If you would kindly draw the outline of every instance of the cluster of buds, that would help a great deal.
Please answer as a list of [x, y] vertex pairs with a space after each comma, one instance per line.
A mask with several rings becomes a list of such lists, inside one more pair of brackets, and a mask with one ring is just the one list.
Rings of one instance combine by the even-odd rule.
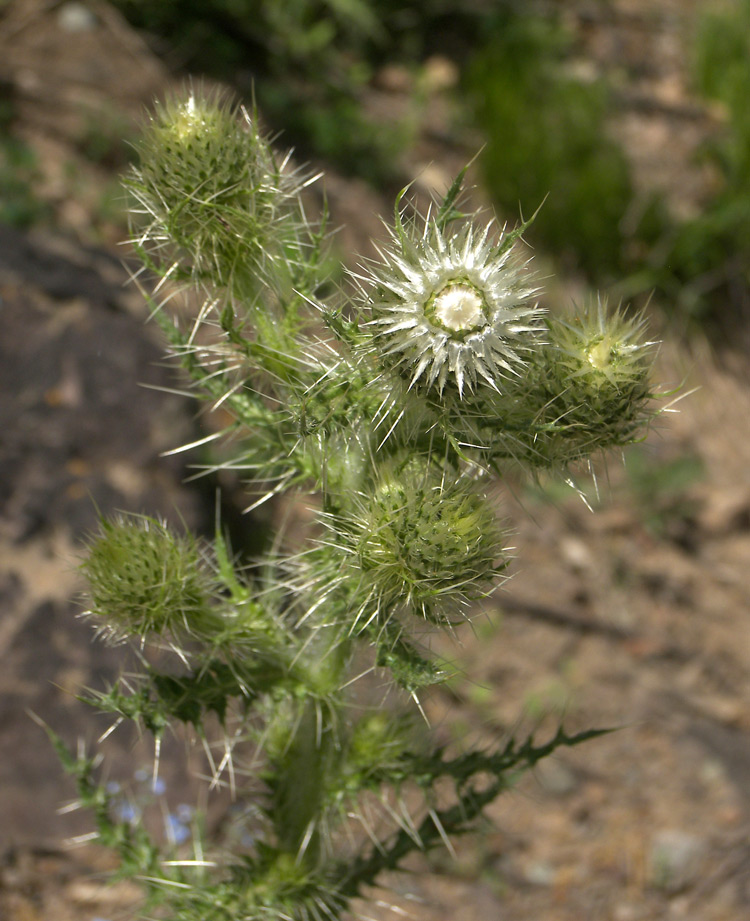
[[[412, 850], [431, 848], [462, 830], [508, 785], [504, 774], [533, 764], [558, 746], [585, 740], [560, 732], [544, 747], [522, 744], [450, 758], [440, 746], [414, 738], [403, 715], [369, 711], [352, 689], [360, 675], [374, 672], [415, 698], [447, 675], [443, 664], [422, 643], [429, 630], [453, 629], [498, 586], [508, 558], [489, 479], [511, 467], [562, 471], [598, 451], [639, 439], [654, 414], [650, 376], [654, 347], [644, 337], [644, 322], [597, 300], [561, 319], [545, 310], [520, 239], [530, 222], [510, 231], [462, 214], [457, 207], [463, 174], [428, 215], [407, 220], [398, 201], [394, 226], [378, 257], [357, 269], [347, 301], [325, 287], [331, 269], [322, 224], [310, 224], [300, 195], [309, 181], [276, 156], [249, 113], [191, 93], [187, 99], [163, 106], [146, 128], [138, 164], [125, 182], [134, 197], [134, 241], [148, 268], [199, 291], [206, 299], [190, 322], [168, 316], [169, 293], [153, 313], [197, 392], [227, 412], [236, 458], [216, 465], [246, 471], [259, 501], [290, 489], [319, 493], [313, 525], [285, 552], [283, 535], [253, 568], [237, 566], [219, 533], [210, 548], [151, 519], [134, 517], [102, 523], [82, 569], [89, 582], [89, 612], [102, 633], [158, 644], [175, 669], [161, 672], [142, 654], [143, 673], [91, 697], [91, 703], [117, 720], [134, 719], [158, 737], [174, 722], [191, 723], [206, 748], [213, 787], [225, 785], [254, 806], [242, 853], [229, 856], [200, 839], [187, 856], [164, 854], [143, 829], [119, 826], [85, 759], [62, 758], [78, 779], [83, 805], [95, 804], [101, 837], [116, 844], [125, 865], [183, 920], [335, 921], [386, 870], [394, 870]], [[435, 789], [443, 777], [454, 781], [454, 805], [437, 809]], [[422, 796], [421, 816], [409, 813], [405, 791], [415, 779]], [[219, 719], [221, 758], [214, 758], [207, 718]], [[337, 828], [353, 819], [367, 835], [350, 834], [347, 852]], [[251, 739], [257, 750], [239, 757], [234, 747]], [[370, 824], [374, 800], [382, 805], [377, 823]]]

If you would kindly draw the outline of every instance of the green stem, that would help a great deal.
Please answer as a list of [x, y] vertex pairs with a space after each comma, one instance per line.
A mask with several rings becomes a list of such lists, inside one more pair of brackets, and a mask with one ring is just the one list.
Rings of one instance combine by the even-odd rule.
[[309, 865], [316, 865], [320, 855], [320, 838], [321, 800], [324, 789], [329, 758], [331, 754], [332, 732], [330, 725], [325, 727], [319, 701], [309, 698], [302, 703], [292, 741], [285, 754], [280, 776], [274, 791], [275, 808], [274, 818], [280, 849], [303, 859]]
[[349, 655], [351, 640], [338, 626], [318, 626], [300, 670], [306, 674], [307, 686], [303, 695], [294, 702], [294, 713], [290, 727], [290, 738], [281, 757], [273, 767], [277, 772], [272, 781], [275, 827], [280, 848], [311, 866], [317, 866], [321, 856], [321, 829], [325, 816], [327, 793], [339, 768], [342, 750], [339, 726], [343, 704], [341, 686]]

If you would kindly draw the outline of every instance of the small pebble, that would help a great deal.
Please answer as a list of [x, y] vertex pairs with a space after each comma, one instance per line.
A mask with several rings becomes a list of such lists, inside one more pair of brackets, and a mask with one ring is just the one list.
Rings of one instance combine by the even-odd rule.
[[65, 3], [58, 12], [57, 19], [59, 27], [64, 31], [71, 33], [77, 33], [91, 31], [96, 28], [97, 22], [95, 15], [82, 3], [76, 2], [72, 2]]
[[669, 893], [676, 893], [689, 886], [697, 878], [700, 861], [705, 849], [704, 841], [696, 835], [678, 830], [664, 830], [654, 835], [649, 856], [649, 876], [651, 884]]
[[554, 884], [556, 875], [554, 867], [546, 861], [538, 861], [531, 864], [526, 868], [525, 875], [527, 881], [533, 885], [548, 887]]
[[549, 794], [559, 796], [567, 795], [577, 788], [577, 780], [575, 775], [569, 767], [560, 761], [550, 760], [538, 764], [533, 774], [544, 791]]

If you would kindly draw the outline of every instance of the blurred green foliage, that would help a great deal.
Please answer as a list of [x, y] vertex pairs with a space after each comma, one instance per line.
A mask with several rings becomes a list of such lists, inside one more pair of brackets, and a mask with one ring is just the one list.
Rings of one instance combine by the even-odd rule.
[[112, 171], [121, 172], [135, 157], [134, 141], [136, 136], [131, 121], [116, 109], [110, 110], [98, 110], [82, 110], [80, 114], [80, 126], [75, 141], [78, 152], [90, 162]]
[[37, 171], [36, 159], [33, 153], [25, 143], [13, 137], [4, 137], [0, 142], [0, 223], [23, 229], [30, 227], [46, 216], [48, 208], [35, 195], [33, 186]]
[[627, 489], [630, 500], [637, 509], [647, 530], [660, 539], [680, 533], [695, 511], [695, 503], [690, 494], [690, 489], [705, 478], [705, 466], [699, 455], [689, 452], [672, 459], [657, 461], [645, 446], [640, 448], [635, 447], [628, 452], [625, 468], [627, 476]]
[[601, 80], [583, 81], [567, 70], [572, 39], [553, 17], [506, 11], [495, 18], [489, 40], [468, 69], [465, 84], [487, 144], [483, 162], [487, 185], [502, 209], [512, 214], [520, 207], [526, 217], [544, 203], [535, 224], [535, 234], [570, 265], [579, 267], [595, 278], [616, 274], [622, 266], [623, 237], [622, 222], [632, 198], [628, 165], [620, 148], [608, 136], [605, 123], [608, 101], [607, 88]]
[[113, 0], [134, 25], [162, 38], [167, 59], [176, 66], [227, 80], [243, 93], [254, 94], [266, 118], [306, 156], [321, 156], [345, 173], [359, 175], [377, 184], [400, 179], [397, 158], [411, 139], [411, 126], [403, 121], [375, 122], [364, 113], [361, 97], [379, 65], [390, 60], [413, 66], [430, 51], [436, 36], [467, 37], [464, 47], [470, 47], [469, 37], [485, 13], [459, 0], [283, 0], [161, 0], [158, 4], [137, 0]]
[[750, 19], [750, 0], [719, 4], [697, 18], [692, 70], [697, 91], [722, 105], [726, 115], [725, 127], [703, 146], [700, 156], [712, 167], [717, 189], [697, 216], [683, 221], [670, 214], [666, 202], [655, 194], [650, 200], [635, 203], [625, 154], [607, 134], [608, 89], [602, 79], [580, 78], [571, 67], [575, 45], [553, 14], [541, 15], [529, 7], [502, 10], [494, 19], [487, 43], [468, 69], [465, 83], [478, 123], [488, 140], [483, 166], [488, 187], [501, 207], [510, 214], [520, 206], [526, 216], [545, 201], [535, 225], [537, 236], [570, 267], [581, 268], [592, 282], [610, 284], [619, 277], [618, 291], [626, 297], [652, 293], [686, 325], [695, 320], [724, 329], [750, 315]]
[[36, 157], [30, 147], [21, 139], [15, 136], [12, 130], [14, 115], [12, 99], [0, 94], [0, 223], [21, 229], [25, 229], [47, 217], [49, 210], [46, 204], [40, 200], [34, 191], [34, 184], [38, 177]]
[[667, 224], [661, 240], [653, 250], [643, 275], [642, 287], [655, 287], [663, 300], [676, 306], [683, 317], [726, 327], [748, 319], [750, 310], [750, 0], [737, 0], [732, 3], [718, 4], [698, 18], [695, 39], [693, 70], [696, 88], [704, 97], [717, 101], [725, 113], [724, 127], [703, 146], [701, 156], [712, 168], [717, 191], [698, 216], [682, 222]]
[[[705, 464], [700, 456], [688, 450], [678, 456], [665, 458], [655, 456], [652, 445], [631, 445], [628, 450], [623, 468], [625, 475], [612, 490], [600, 493], [596, 483], [582, 478], [574, 483], [550, 476], [544, 476], [524, 484], [521, 495], [525, 506], [533, 511], [536, 506], [549, 504], [563, 508], [569, 503], [577, 506], [582, 498], [588, 506], [596, 508], [614, 496], [616, 502], [633, 510], [644, 528], [657, 539], [682, 538], [697, 508], [692, 489], [706, 478]], [[605, 479], [609, 482], [609, 474], [602, 471]]]

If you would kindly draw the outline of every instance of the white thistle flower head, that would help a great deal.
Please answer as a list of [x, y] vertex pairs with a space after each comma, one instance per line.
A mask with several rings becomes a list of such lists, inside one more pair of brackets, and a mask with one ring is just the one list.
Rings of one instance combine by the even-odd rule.
[[442, 393], [447, 385], [455, 385], [460, 398], [483, 382], [500, 393], [503, 379], [521, 374], [529, 352], [539, 346], [544, 329], [542, 321], [544, 311], [533, 299], [538, 289], [529, 285], [525, 262], [518, 258], [513, 248], [519, 233], [492, 235], [493, 221], [482, 229], [468, 223], [452, 234], [442, 229], [437, 220], [428, 216], [420, 238], [411, 240], [403, 226], [392, 232], [392, 246], [380, 250], [382, 264], [370, 264], [367, 277], [358, 276], [367, 283], [366, 295], [372, 314], [372, 341], [381, 362], [402, 372], [409, 380], [409, 388], [421, 383]]

